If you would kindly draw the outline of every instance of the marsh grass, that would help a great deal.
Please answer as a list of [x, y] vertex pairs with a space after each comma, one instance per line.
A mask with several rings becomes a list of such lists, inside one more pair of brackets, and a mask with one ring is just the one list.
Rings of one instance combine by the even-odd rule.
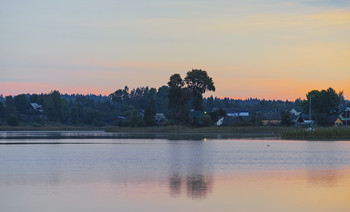
[[175, 125], [156, 127], [125, 127], [105, 126], [101, 127], [85, 126], [58, 125], [35, 126], [31, 126], [0, 126], [0, 131], [88, 131], [97, 130], [109, 132], [124, 133], [270, 133], [279, 135], [279, 134], [293, 130], [295, 128], [291, 128], [279, 126], [224, 126], [216, 127], [218, 126], [206, 127], [193, 127], [189, 126]]
[[140, 133], [271, 133], [280, 134], [291, 129], [285, 127], [267, 126], [222, 126], [218, 127], [214, 126], [210, 127], [196, 127], [182, 126], [174, 125], [176, 126], [153, 127], [142, 127], [138, 128], [120, 127], [111, 127], [106, 129], [107, 132], [117, 132]]
[[27, 126], [0, 126], [0, 131], [88, 131], [101, 130], [105, 130], [106, 128], [101, 127], [81, 126], [71, 126], [67, 125], [47, 126], [41, 126], [35, 125], [31, 126], [29, 125]]
[[317, 128], [316, 127], [314, 131], [308, 131], [304, 129], [296, 129], [282, 133], [281, 137], [284, 139], [295, 139], [316, 140], [341, 140], [350, 139], [350, 128], [342, 127], [325, 127], [323, 128]]
[[306, 131], [306, 128], [298, 129], [293, 127], [271, 126], [222, 126], [218, 127], [214, 126], [210, 127], [196, 127], [177, 125], [154, 127], [138, 127], [134, 128], [130, 127], [122, 127], [108, 126], [98, 127], [88, 126], [50, 125], [48, 126], [0, 126], [0, 131], [102, 131], [121, 134], [126, 134], [121, 137], [143, 136], [167, 137], [172, 136], [184, 136], [224, 138], [237, 138], [272, 137], [285, 139], [308, 140], [341, 140], [350, 139], [350, 128], [342, 127], [333, 127], [317, 128], [313, 131]]

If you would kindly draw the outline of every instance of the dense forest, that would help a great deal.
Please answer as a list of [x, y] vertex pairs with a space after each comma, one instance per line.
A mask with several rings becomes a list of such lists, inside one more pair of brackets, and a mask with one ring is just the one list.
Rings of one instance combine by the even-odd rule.
[[[137, 117], [153, 102], [156, 113], [164, 113], [168, 120], [172, 120], [172, 115], [168, 106], [169, 102], [168, 95], [168, 86], [163, 86], [157, 89], [146, 87], [141, 87], [133, 89], [127, 93], [127, 98], [118, 102], [113, 101], [109, 96], [72, 94], [60, 94], [59, 91], [53, 91], [48, 94], [22, 94], [15, 96], [0, 97], [0, 119], [2, 125], [10, 124], [17, 125], [21, 122], [44, 124], [48, 122], [77, 125], [93, 125], [100, 126], [105, 125], [134, 126], [138, 125], [140, 126], [145, 125], [140, 117], [137, 121], [142, 123], [130, 123], [131, 119]], [[276, 100], [263, 100], [250, 98], [245, 100], [225, 98], [221, 99], [212, 96], [203, 100], [203, 104], [204, 110], [210, 112], [214, 109], [222, 109], [228, 112], [239, 112], [246, 111], [250, 112], [259, 111], [284, 111], [292, 108], [295, 102]], [[33, 109], [30, 103], [36, 103], [42, 106], [44, 112], [40, 112]]]
[[[203, 99], [203, 94], [207, 91], [215, 91], [214, 83], [205, 71], [193, 69], [183, 80], [179, 74], [175, 74], [170, 77], [168, 84], [158, 88], [142, 87], [130, 89], [126, 86], [107, 96], [98, 95], [62, 94], [56, 90], [46, 94], [22, 94], [14, 96], [0, 96], [0, 124], [14, 126], [23, 124], [31, 126], [49, 124], [80, 125], [87, 125], [100, 126], [109, 125], [134, 127], [176, 124], [195, 125], [211, 125], [227, 113], [248, 112], [250, 115], [245, 124], [257, 124], [255, 114], [261, 112], [278, 112], [283, 113], [293, 108], [308, 115], [309, 99], [312, 99], [313, 118], [320, 122], [324, 122], [329, 115], [338, 113], [346, 106], [350, 106], [348, 101], [344, 101], [343, 92], [336, 93], [332, 88], [320, 91], [315, 90], [308, 93], [305, 100], [298, 99], [294, 101], [270, 100], [251, 98], [246, 99], [218, 98], [211, 96]], [[202, 120], [195, 120], [190, 114], [197, 111], [203, 111]]]

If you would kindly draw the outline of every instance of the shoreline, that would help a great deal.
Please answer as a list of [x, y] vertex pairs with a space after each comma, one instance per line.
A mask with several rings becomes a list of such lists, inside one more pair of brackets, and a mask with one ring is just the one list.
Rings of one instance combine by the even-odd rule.
[[208, 127], [198, 128], [183, 126], [144, 127], [142, 128], [117, 127], [111, 126], [100, 127], [80, 126], [46, 126], [38, 127], [20, 126], [16, 127], [0, 126], [0, 139], [126, 139], [131, 138], [138, 139], [167, 139], [182, 140], [184, 139], [197, 140], [209, 138], [214, 139], [254, 138], [265, 139], [300, 140], [321, 140], [338, 141], [350, 140], [350, 129], [345, 127], [341, 128], [330, 127], [322, 128], [317, 128], [313, 131], [308, 131], [292, 127], [272, 126], [242, 126]]
[[0, 140], [28, 139], [90, 139], [158, 139], [181, 140], [194, 140], [217, 139], [251, 138], [268, 139], [278, 139], [279, 137], [272, 133], [153, 133], [119, 132], [92, 131], [0, 131]]

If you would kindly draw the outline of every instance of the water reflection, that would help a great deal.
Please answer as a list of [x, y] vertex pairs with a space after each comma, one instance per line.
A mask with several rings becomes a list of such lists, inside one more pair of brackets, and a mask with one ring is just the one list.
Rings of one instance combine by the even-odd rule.
[[[173, 197], [179, 197], [186, 188], [186, 195], [188, 196], [188, 197], [201, 199], [206, 197], [208, 193], [212, 191], [213, 185], [213, 178], [214, 177], [203, 174], [190, 174], [186, 176], [182, 177], [175, 173], [169, 178], [169, 183], [170, 195]], [[183, 182], [187, 183], [184, 185], [185, 184]], [[184, 186], [186, 187], [185, 189]]]
[[341, 175], [339, 175], [337, 170], [326, 170], [316, 171], [318, 170], [310, 171], [311, 170], [307, 171], [307, 179], [308, 183], [312, 184], [316, 186], [324, 186], [331, 187], [336, 185], [338, 181], [341, 177]]
[[[341, 156], [340, 158], [338, 153], [342, 152], [341, 146], [341, 142], [336, 145], [334, 145], [338, 142], [332, 141], [333, 142], [325, 141], [317, 142], [312, 142], [308, 141], [307, 144], [307, 154], [306, 161], [307, 179], [310, 184], [318, 185], [333, 186], [336, 184], [339, 177], [337, 169], [344, 164], [342, 164]], [[317, 145], [314, 144], [317, 143]]]
[[204, 174], [189, 174], [186, 179], [187, 191], [187, 195], [193, 198], [203, 198], [207, 196], [207, 193], [211, 191], [212, 190], [213, 182], [213, 181], [212, 177], [210, 177]]
[[263, 133], [259, 132], [246, 134], [248, 133], [119, 133], [107, 132], [100, 130], [102, 131], [0, 131], [0, 144], [12, 144], [12, 142], [4, 141], [2, 140], [25, 139], [78, 139], [102, 139], [106, 138], [111, 139], [113, 138], [118, 139], [158, 139], [181, 140], [185, 139], [190, 140], [202, 140], [207, 138], [216, 139], [243, 138], [250, 138], [254, 137], [258, 138], [262, 137], [264, 138], [269, 137], [274, 139], [275, 135], [268, 133]]
[[205, 140], [200, 140], [196, 141], [192, 141], [191, 143], [176, 142], [168, 148], [170, 158], [169, 163], [170, 172], [169, 181], [170, 195], [174, 197], [179, 197], [181, 193], [186, 191], [187, 196], [194, 198], [205, 198], [212, 189], [213, 185], [213, 178], [209, 171], [207, 171], [212, 169], [206, 160], [210, 160], [210, 154], [205, 144]]
[[[70, 211], [221, 211], [331, 211], [350, 211], [350, 204], [348, 200], [350, 193], [350, 171], [347, 167], [350, 162], [350, 142], [339, 143], [335, 142], [318, 142], [234, 140], [226, 141], [209, 139], [205, 142], [198, 140], [184, 140], [174, 141], [158, 140], [96, 140], [96, 145], [73, 144], [69, 145], [0, 145], [0, 211], [49, 211], [53, 212]], [[271, 144], [270, 148], [266, 148], [266, 144]]]
[[171, 196], [176, 197], [180, 196], [181, 192], [182, 178], [178, 173], [174, 173], [174, 174], [170, 176], [169, 181], [170, 194]]

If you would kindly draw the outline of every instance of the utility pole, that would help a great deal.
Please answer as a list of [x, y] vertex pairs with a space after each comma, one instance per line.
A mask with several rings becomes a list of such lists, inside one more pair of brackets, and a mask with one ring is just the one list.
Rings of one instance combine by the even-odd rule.
[[311, 96], [310, 94], [309, 105], [309, 121], [311, 121]]
[[345, 99], [343, 99], [344, 114], [345, 118], [346, 126], [347, 129], [348, 125], [348, 117], [349, 119], [348, 115], [350, 111], [347, 110], [346, 103]]
[[309, 128], [312, 128], [311, 115], [311, 95], [310, 93], [309, 102]]
[[349, 112], [345, 106], [345, 110], [346, 124], [346, 129], [348, 126], [348, 120], [349, 122], [348, 118], [349, 119], [348, 115], [350, 111]]

